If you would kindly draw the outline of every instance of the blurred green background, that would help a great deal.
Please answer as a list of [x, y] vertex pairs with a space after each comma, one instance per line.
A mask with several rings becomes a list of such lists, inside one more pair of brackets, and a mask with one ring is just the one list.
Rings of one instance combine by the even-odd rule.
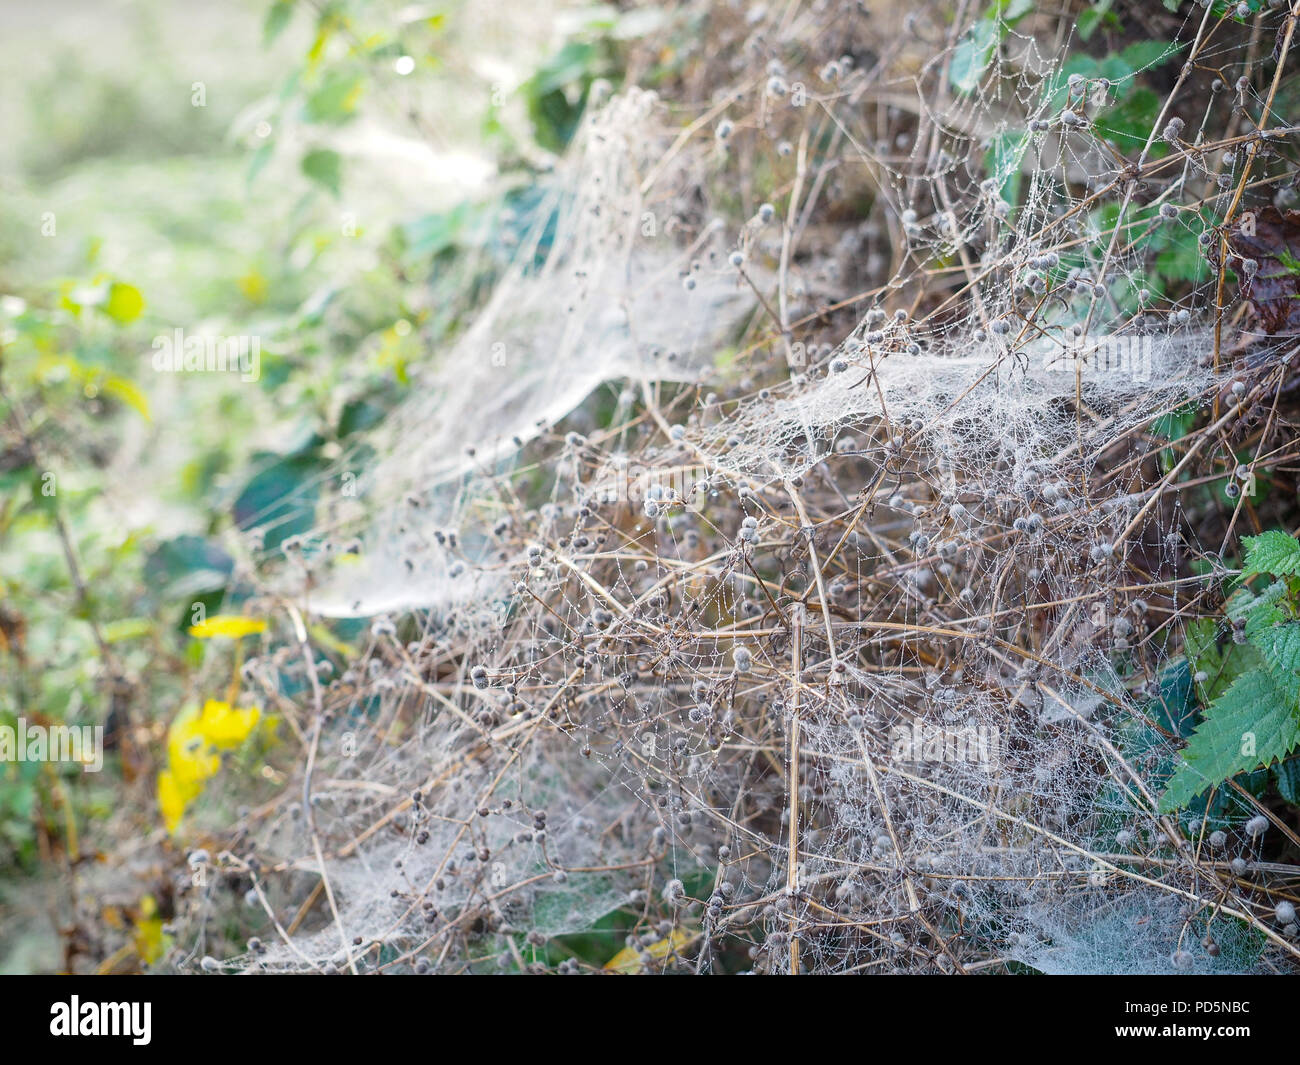
[[[546, 0], [421, 4], [255, 0], [201, 3], [2, 3], [0, 11], [0, 539], [0, 722], [105, 725], [108, 759], [98, 775], [55, 764], [0, 763], [0, 972], [143, 969], [160, 954], [168, 875], [156, 855], [172, 845], [154, 799], [169, 723], [185, 704], [228, 695], [231, 665], [205, 669], [207, 646], [187, 633], [195, 605], [237, 611], [243, 576], [257, 560], [236, 530], [282, 513], [264, 545], [267, 549], [309, 516], [315, 477], [410, 388], [411, 373], [461, 327], [509, 256], [539, 185], [572, 132], [593, 79], [615, 75], [619, 48], [655, 22], [606, 7], [571, 7]], [[155, 372], [153, 338], [183, 334], [252, 337], [261, 345], [260, 376]], [[233, 767], [225, 815], [274, 773], [255, 759]]]

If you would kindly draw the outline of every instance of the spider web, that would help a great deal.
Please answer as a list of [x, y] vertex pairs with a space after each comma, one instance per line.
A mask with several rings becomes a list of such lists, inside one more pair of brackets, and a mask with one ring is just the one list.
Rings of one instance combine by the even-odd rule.
[[[1247, 154], [1269, 146], [1231, 104], [1260, 113], [1254, 82], [1233, 88], [1243, 47], [1206, 8], [1121, 73], [1066, 62], [1079, 46], [1045, 14], [998, 26], [986, 69], [969, 72], [981, 28], [949, 27], [939, 6], [865, 19], [827, 3], [768, 11], [721, 7], [711, 14], [684, 111], [633, 88], [592, 110], [531, 236], [485, 311], [412, 389], [413, 398], [335, 475], [319, 528], [264, 564], [268, 593], [322, 616], [369, 619], [358, 658], [332, 668], [302, 640], [245, 667], [250, 692], [282, 691], [292, 666], [311, 758], [304, 785], [249, 827], [283, 874], [267, 906], [298, 905], [327, 869], [332, 908], [234, 963], [265, 969], [587, 967], [570, 938], [615, 913], [636, 965], [651, 971], [953, 972], [1026, 965], [1045, 972], [1250, 971], [1272, 962], [1282, 941], [1222, 871], [1229, 856], [1256, 857], [1235, 813], [1219, 819], [1227, 841], [1212, 855], [1154, 807], [1177, 750], [1177, 619], [1211, 593], [1219, 544], [1203, 544], [1172, 483], [1184, 456], [1163, 427], [1174, 414], [1249, 417], [1214, 331], [1215, 274], [1208, 270], [1164, 296], [1155, 254], [1204, 256], [1213, 221], [1229, 213]], [[1142, 72], [1189, 48], [1223, 83], [1197, 117], [1185, 92], [1132, 144], [1106, 136]]]

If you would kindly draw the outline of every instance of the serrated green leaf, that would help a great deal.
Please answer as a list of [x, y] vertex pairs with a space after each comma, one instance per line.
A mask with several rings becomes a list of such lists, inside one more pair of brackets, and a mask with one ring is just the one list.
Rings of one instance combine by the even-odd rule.
[[1244, 619], [1246, 623], [1246, 635], [1250, 636], [1270, 626], [1289, 619], [1288, 615], [1281, 605], [1286, 593], [1285, 586], [1280, 582], [1274, 582], [1258, 594], [1243, 586], [1231, 596], [1225, 607], [1225, 614], [1232, 620]]
[[1248, 622], [1248, 635], [1252, 644], [1258, 648], [1263, 655], [1270, 669], [1279, 674], [1294, 674], [1300, 670], [1300, 622], [1289, 622], [1268, 626], [1254, 633], [1249, 632], [1250, 627]]
[[1279, 676], [1267, 670], [1256, 670], [1239, 677], [1210, 710], [1182, 753], [1182, 759], [1159, 802], [1161, 811], [1167, 813], [1180, 809], [1208, 788], [1221, 784], [1235, 775], [1286, 757], [1300, 742], [1300, 718], [1295, 711], [1300, 696], [1300, 677]]
[[1242, 577], [1248, 577], [1263, 573], [1279, 576], [1300, 574], [1300, 541], [1280, 530], [1269, 530], [1257, 536], [1243, 538], [1246, 554]]

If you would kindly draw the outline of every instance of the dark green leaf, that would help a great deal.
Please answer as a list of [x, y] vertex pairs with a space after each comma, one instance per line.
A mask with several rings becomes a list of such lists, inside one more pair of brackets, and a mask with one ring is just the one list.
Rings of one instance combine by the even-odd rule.
[[283, 32], [291, 18], [293, 9], [293, 0], [277, 0], [271, 6], [267, 12], [263, 28], [263, 36], [264, 44], [269, 45]]
[[327, 149], [315, 149], [304, 155], [301, 164], [301, 169], [307, 177], [327, 189], [337, 197], [340, 193], [342, 174], [342, 158], [337, 152]]
[[1274, 781], [1281, 797], [1287, 802], [1294, 806], [1300, 806], [1300, 756], [1292, 756], [1278, 764], [1273, 771]]
[[1269, 574], [1278, 576], [1300, 574], [1300, 543], [1293, 537], [1279, 530], [1269, 530], [1259, 535], [1243, 538], [1246, 554], [1242, 577], [1248, 577], [1259, 574]]
[[1077, 29], [1081, 38], [1086, 41], [1091, 37], [1112, 5], [1113, 0], [1099, 0], [1094, 5], [1080, 14], [1077, 21]]
[[1239, 677], [1210, 710], [1182, 753], [1182, 759], [1160, 801], [1160, 810], [1167, 813], [1178, 810], [1210, 787], [1219, 785], [1238, 774], [1286, 757], [1300, 742], [1300, 719], [1295, 711], [1300, 694], [1300, 678], [1278, 676], [1267, 670], [1256, 670]]

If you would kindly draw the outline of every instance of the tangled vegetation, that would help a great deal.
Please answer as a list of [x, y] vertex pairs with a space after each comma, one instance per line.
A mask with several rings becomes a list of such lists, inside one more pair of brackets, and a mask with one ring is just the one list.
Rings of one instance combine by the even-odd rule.
[[[1294, 69], [1300, 4], [1103, 0], [1047, 11], [1025, 1], [656, 5], [589, 11], [533, 70], [500, 84], [468, 70], [453, 47], [460, 10], [413, 19], [382, 3], [276, 3], [265, 17], [267, 47], [297, 59], [280, 92], [229, 119], [250, 190], [269, 174], [299, 184], [294, 214], [252, 243], [255, 265], [162, 324], [149, 290], [115, 268], [42, 288], [4, 277], [0, 537], [5, 545], [0, 643], [9, 718], [106, 724], [104, 772], [28, 761], [0, 767], [4, 858], [22, 883], [59, 882], [59, 968], [193, 972], [966, 973], [1293, 972], [1300, 957], [1300, 557], [1294, 360], [1300, 286]], [[386, 179], [349, 153], [376, 112], [451, 158], [443, 114], [469, 81], [479, 90], [474, 137], [493, 147], [491, 193], [372, 227], [359, 203]], [[211, 385], [184, 333], [248, 337], [235, 372]], [[167, 400], [187, 419], [183, 464], [141, 457], [179, 430]], [[248, 402], [277, 432], [237, 437], [222, 428]], [[170, 471], [167, 491], [125, 479], [131, 467]]]

